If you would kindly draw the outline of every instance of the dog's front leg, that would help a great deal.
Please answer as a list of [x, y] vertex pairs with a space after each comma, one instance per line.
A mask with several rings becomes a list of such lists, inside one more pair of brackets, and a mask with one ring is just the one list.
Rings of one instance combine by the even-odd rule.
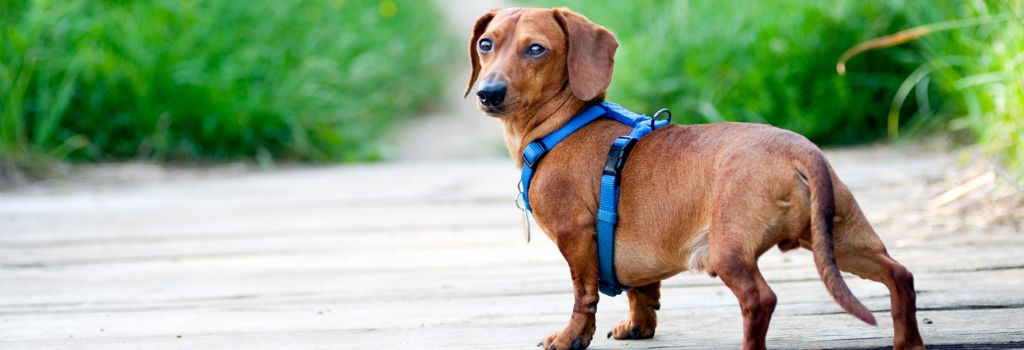
[[598, 293], [598, 267], [595, 234], [594, 230], [575, 230], [575, 232], [556, 233], [552, 235], [569, 266], [574, 290], [574, 304], [569, 324], [561, 331], [546, 337], [540, 345], [546, 350], [584, 349], [589, 346], [596, 329], [595, 313], [599, 298]]

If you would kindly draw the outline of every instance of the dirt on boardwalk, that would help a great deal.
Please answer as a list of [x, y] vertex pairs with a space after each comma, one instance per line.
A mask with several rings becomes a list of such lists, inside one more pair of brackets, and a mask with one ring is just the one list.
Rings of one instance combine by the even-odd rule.
[[[835, 159], [849, 156], [858, 159], [870, 159], [878, 161], [877, 168], [869, 166], [857, 170], [850, 169], [846, 170], [872, 177], [869, 181], [876, 182], [875, 190], [854, 194], [859, 198], [878, 194], [881, 198], [871, 199], [887, 203], [885, 211], [881, 211], [871, 221], [877, 225], [888, 226], [924, 233], [914, 234], [909, 239], [919, 239], [970, 232], [985, 232], [1019, 234], [1024, 232], [1024, 188], [1010, 180], [1000, 167], [994, 165], [978, 152], [970, 148], [951, 150], [934, 142], [925, 142], [912, 145], [896, 146], [876, 146], [857, 149], [835, 149], [828, 153], [833, 162], [862, 163], [848, 159]], [[921, 173], [912, 180], [886, 184], [887, 175], [909, 169], [907, 164], [914, 164], [925, 159], [937, 159], [934, 166], [920, 169]], [[835, 169], [842, 180], [850, 182], [849, 175], [843, 173], [843, 169]]]

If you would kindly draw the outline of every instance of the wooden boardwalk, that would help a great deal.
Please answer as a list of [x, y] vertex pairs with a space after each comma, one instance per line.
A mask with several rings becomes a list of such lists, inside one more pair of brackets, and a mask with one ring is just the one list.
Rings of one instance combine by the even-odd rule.
[[[565, 326], [572, 300], [567, 268], [552, 244], [538, 232], [529, 245], [523, 243], [513, 199], [517, 173], [506, 159], [482, 161], [364, 165], [162, 179], [118, 186], [55, 188], [48, 191], [0, 194], [0, 349], [321, 349], [376, 348], [399, 349], [531, 349], [544, 336]], [[928, 184], [957, 163], [952, 156], [886, 149], [829, 152], [835, 168], [852, 189], [894, 255], [915, 273], [922, 333], [930, 348], [1024, 348], [1024, 233], [1008, 231], [955, 231], [926, 212], [924, 202], [938, 194]], [[875, 313], [881, 325], [872, 328], [839, 311], [817, 279], [809, 252], [769, 252], [762, 260], [762, 270], [780, 299], [767, 342], [773, 348], [874, 348], [891, 344], [888, 292], [880, 285], [847, 276], [852, 289]], [[626, 297], [604, 298], [598, 307], [598, 335], [590, 349], [738, 348], [742, 323], [736, 301], [720, 280], [688, 272], [665, 282], [657, 337], [642, 341], [613, 341], [602, 336], [627, 313]]]

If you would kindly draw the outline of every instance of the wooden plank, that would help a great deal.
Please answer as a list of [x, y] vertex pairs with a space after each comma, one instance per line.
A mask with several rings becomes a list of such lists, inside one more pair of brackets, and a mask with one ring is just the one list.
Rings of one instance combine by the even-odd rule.
[[[552, 243], [540, 236], [528, 245], [522, 243], [513, 199], [516, 171], [504, 160], [464, 162], [410, 163], [289, 170], [256, 174], [228, 174], [91, 190], [2, 194], [0, 198], [0, 349], [324, 348], [526, 348], [565, 324], [572, 300], [567, 268]], [[1019, 319], [1024, 311], [1024, 236], [1014, 232], [951, 232], [915, 224], [914, 215], [925, 215], [927, 199], [942, 191], [920, 183], [955, 164], [949, 156], [907, 154], [886, 149], [842, 151], [832, 155], [834, 166], [855, 193], [893, 254], [915, 272], [919, 302], [924, 338], [930, 344], [989, 344], [997, 348], [1024, 347]], [[818, 281], [809, 252], [769, 252], [760, 265], [781, 300], [769, 336], [769, 346], [778, 348], [879, 347], [891, 343], [887, 292], [881, 285], [847, 276], [851, 289], [875, 312], [881, 326], [872, 328], [839, 311]], [[658, 334], [654, 340], [625, 342], [597, 338], [590, 348], [735, 348], [739, 345], [741, 320], [735, 299], [719, 280], [688, 272], [665, 282]], [[625, 297], [602, 299], [598, 316], [599, 337], [627, 313]]]

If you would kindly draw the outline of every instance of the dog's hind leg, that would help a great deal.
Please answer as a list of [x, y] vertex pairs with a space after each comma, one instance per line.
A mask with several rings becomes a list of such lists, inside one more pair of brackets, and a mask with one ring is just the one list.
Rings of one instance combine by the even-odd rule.
[[719, 176], [731, 180], [716, 188], [712, 201], [712, 216], [708, 234], [709, 274], [719, 276], [737, 297], [743, 317], [744, 331], [743, 350], [764, 349], [766, 335], [777, 301], [776, 296], [762, 276], [757, 265], [758, 257], [779, 241], [774, 238], [779, 228], [778, 222], [784, 211], [771, 202], [757, 199], [772, 195], [756, 192], [771, 188], [768, 184], [756, 182], [769, 179], [758, 174], [761, 169], [745, 167], [747, 159], [733, 157], [740, 166], [725, 165]]
[[909, 270], [889, 256], [883, 244], [858, 209], [853, 211], [837, 224], [835, 246], [838, 269], [884, 284], [890, 290], [891, 309], [894, 326], [894, 349], [924, 349], [923, 343], [916, 320], [916, 295], [913, 276]]
[[644, 286], [631, 288], [627, 293], [630, 309], [628, 319], [622, 321], [615, 326], [608, 334], [609, 338], [613, 337], [616, 339], [644, 339], [653, 337], [657, 323], [656, 310], [660, 310], [660, 288], [661, 284], [660, 281]]
[[712, 273], [719, 276], [737, 297], [743, 317], [744, 333], [743, 349], [765, 349], [765, 339], [771, 317], [776, 305], [776, 296], [762, 276], [757, 265], [757, 255], [764, 251], [745, 243], [755, 241], [745, 233], [756, 232], [738, 222], [751, 220], [735, 220], [738, 216], [731, 216], [734, 221], [724, 222], [713, 219], [710, 234], [710, 265]]
[[715, 254], [712, 259], [712, 267], [736, 296], [739, 302], [744, 320], [744, 339], [742, 348], [747, 350], [756, 349], [765, 349], [765, 338], [777, 300], [775, 295], [762, 276], [755, 262], [747, 260], [731, 254]]

